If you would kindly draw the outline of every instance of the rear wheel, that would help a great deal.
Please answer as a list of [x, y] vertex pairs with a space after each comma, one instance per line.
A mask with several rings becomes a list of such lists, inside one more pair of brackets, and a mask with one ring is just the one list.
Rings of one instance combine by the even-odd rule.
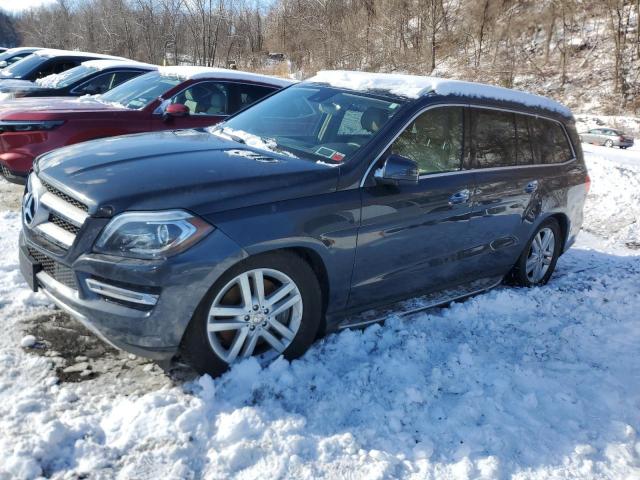
[[276, 252], [250, 258], [235, 266], [218, 280], [198, 309], [185, 333], [181, 347], [181, 354], [196, 370], [216, 376], [224, 372], [233, 362], [256, 355], [269, 359], [282, 355], [290, 360], [302, 355], [312, 343], [320, 325], [322, 306], [319, 282], [311, 268], [300, 256], [287, 252]]
[[514, 284], [529, 287], [546, 284], [553, 273], [560, 254], [561, 246], [561, 232], [557, 219], [551, 218], [542, 223], [538, 228], [535, 234], [527, 244], [511, 273], [511, 278]]
[[604, 146], [609, 147], [607, 148], [612, 148], [613, 146], [613, 141], [611, 140], [606, 140], [604, 144]]

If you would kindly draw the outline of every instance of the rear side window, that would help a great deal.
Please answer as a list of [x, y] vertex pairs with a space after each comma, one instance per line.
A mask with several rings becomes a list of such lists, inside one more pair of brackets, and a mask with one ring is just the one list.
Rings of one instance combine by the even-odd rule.
[[471, 124], [471, 148], [475, 155], [476, 164], [478, 168], [488, 168], [512, 166], [516, 165], [516, 140], [515, 117], [514, 113], [477, 109], [472, 109]]
[[516, 114], [517, 151], [516, 162], [517, 160], [517, 165], [530, 165], [534, 164], [534, 159], [527, 116]]
[[275, 91], [275, 88], [257, 85], [245, 84], [229, 84], [228, 88], [231, 92], [231, 99], [228, 114], [232, 114], [242, 109], [247, 107]]
[[540, 118], [531, 118], [529, 122], [532, 136], [532, 145], [536, 164], [550, 164], [567, 162], [573, 158], [573, 154], [569, 143], [563, 128], [559, 123]]
[[396, 139], [391, 149], [392, 153], [404, 156], [417, 162], [421, 174], [428, 174], [461, 170], [463, 127], [463, 107], [443, 107], [429, 110], [421, 115]]

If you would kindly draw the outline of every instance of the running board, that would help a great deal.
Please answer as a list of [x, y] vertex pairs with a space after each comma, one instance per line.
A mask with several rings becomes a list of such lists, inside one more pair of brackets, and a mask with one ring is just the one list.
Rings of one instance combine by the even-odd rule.
[[498, 276], [474, 281], [457, 287], [435, 292], [408, 300], [404, 300], [385, 307], [375, 309], [371, 309], [347, 318], [340, 323], [337, 329], [355, 328], [365, 326], [369, 324], [382, 322], [391, 316], [404, 317], [432, 308], [484, 292], [497, 286], [502, 282], [503, 276]]

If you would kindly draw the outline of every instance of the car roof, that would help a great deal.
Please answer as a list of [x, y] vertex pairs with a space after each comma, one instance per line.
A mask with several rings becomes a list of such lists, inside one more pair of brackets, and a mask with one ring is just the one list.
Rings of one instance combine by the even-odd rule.
[[326, 84], [334, 87], [367, 92], [385, 92], [391, 95], [413, 99], [417, 99], [429, 95], [452, 96], [473, 99], [485, 99], [501, 102], [524, 105], [528, 107], [552, 111], [567, 117], [573, 116], [570, 109], [558, 102], [549, 98], [526, 92], [495, 86], [478, 83], [434, 77], [402, 74], [376, 73], [349, 71], [320, 71], [306, 82]]
[[126, 58], [102, 54], [87, 52], [66, 50], [52, 49], [42, 49], [34, 52], [33, 54], [45, 57], [55, 57], [59, 56], [72, 57], [86, 57], [98, 59], [108, 59], [127, 60]]
[[40, 47], [17, 47], [9, 49], [3, 53], [15, 54], [26, 53], [30, 53], [43, 49]]
[[292, 85], [295, 81], [277, 77], [236, 70], [210, 67], [186, 66], [168, 66], [158, 68], [159, 73], [164, 76], [171, 76], [180, 78], [184, 80], [207, 79], [212, 79], [221, 78], [235, 80], [240, 80], [263, 83], [284, 87]]
[[111, 68], [138, 68], [142, 70], [148, 70], [150, 71], [158, 69], [158, 66], [146, 63], [134, 61], [135, 60], [118, 60], [105, 59], [101, 60], [89, 60], [81, 63], [82, 65], [100, 70]]

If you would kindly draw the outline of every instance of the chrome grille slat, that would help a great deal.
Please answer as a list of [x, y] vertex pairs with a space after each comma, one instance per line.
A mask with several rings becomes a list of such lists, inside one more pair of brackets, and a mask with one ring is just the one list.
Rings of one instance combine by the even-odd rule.
[[38, 178], [33, 172], [28, 183], [28, 188], [23, 201], [23, 218], [25, 225], [36, 233], [41, 235], [48, 241], [66, 250], [72, 247], [78, 234], [88, 217], [88, 206]]
[[40, 180], [42, 184], [49, 193], [53, 194], [53, 195], [62, 199], [68, 203], [79, 209], [85, 211], [83, 212], [88, 212], [88, 206], [68, 195], [51, 185], [44, 181]]

